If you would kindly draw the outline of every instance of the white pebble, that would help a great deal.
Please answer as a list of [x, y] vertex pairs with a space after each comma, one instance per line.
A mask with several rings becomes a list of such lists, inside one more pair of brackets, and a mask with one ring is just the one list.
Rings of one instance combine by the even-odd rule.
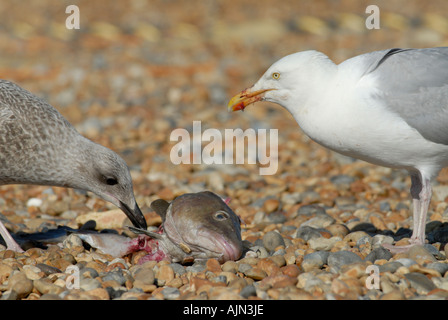
[[37, 198], [30, 198], [27, 202], [27, 207], [40, 207], [42, 205], [43, 201], [41, 199]]

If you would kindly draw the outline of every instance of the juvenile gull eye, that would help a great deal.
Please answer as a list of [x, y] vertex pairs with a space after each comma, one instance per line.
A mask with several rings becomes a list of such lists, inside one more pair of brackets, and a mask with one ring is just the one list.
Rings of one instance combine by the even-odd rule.
[[272, 73], [272, 78], [276, 80], [278, 80], [280, 77], [280, 73], [276, 72]]
[[114, 185], [118, 184], [118, 183], [117, 179], [113, 178], [106, 178], [106, 184], [109, 185]]
[[229, 217], [227, 213], [223, 211], [219, 211], [214, 214], [214, 219], [220, 221], [222, 221], [228, 219], [228, 217]]

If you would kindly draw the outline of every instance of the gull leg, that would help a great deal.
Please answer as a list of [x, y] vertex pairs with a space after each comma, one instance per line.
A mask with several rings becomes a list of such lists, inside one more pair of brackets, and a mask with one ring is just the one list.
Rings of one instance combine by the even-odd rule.
[[425, 234], [426, 218], [429, 206], [431, 200], [432, 190], [430, 182], [428, 179], [423, 178], [420, 181], [421, 186], [419, 196], [419, 203], [420, 207], [418, 216], [414, 215], [414, 228], [413, 233], [410, 240], [410, 243], [423, 245], [425, 240]]
[[24, 252], [22, 249], [12, 237], [6, 228], [0, 220], [0, 234], [3, 238], [6, 243], [7, 247], [7, 249], [17, 252]]
[[405, 252], [411, 247], [415, 245], [423, 245], [425, 240], [425, 226], [426, 218], [431, 198], [432, 192], [430, 180], [425, 178], [419, 173], [411, 175], [411, 185], [410, 192], [413, 199], [413, 232], [408, 245], [402, 246], [382, 245], [387, 249], [394, 253]]

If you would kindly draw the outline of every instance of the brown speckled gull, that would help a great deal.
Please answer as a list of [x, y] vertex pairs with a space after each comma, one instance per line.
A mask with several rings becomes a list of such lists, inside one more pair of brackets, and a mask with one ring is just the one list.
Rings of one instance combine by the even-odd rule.
[[[0, 80], [0, 185], [13, 184], [22, 184], [45, 185], [75, 188], [89, 191], [121, 208], [135, 226], [146, 229], [146, 222], [135, 200], [130, 172], [124, 160], [111, 150], [93, 142], [79, 134], [71, 124], [54, 108], [46, 102], [10, 81]], [[21, 251], [20, 247], [13, 239], [0, 221], [0, 232], [10, 250]]]

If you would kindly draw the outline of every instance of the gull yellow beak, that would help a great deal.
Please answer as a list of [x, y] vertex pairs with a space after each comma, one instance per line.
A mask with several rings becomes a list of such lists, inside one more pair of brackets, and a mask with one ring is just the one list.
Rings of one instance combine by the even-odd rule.
[[264, 89], [255, 91], [251, 91], [250, 88], [244, 90], [238, 94], [236, 95], [229, 101], [228, 106], [228, 111], [231, 112], [236, 111], [243, 110], [249, 105], [258, 101], [262, 100], [263, 97], [265, 92], [275, 89]]

